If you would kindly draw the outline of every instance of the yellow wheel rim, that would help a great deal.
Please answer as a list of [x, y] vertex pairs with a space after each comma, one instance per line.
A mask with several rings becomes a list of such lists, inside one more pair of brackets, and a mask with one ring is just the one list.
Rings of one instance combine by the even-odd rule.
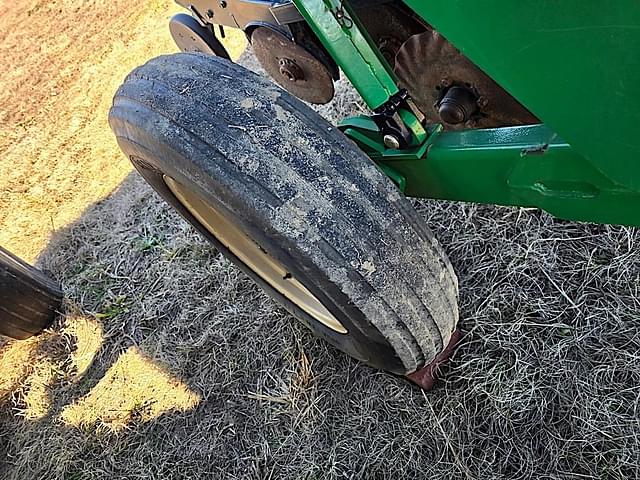
[[164, 180], [167, 186], [184, 207], [223, 245], [244, 264], [277, 291], [312, 317], [327, 327], [339, 333], [346, 334], [347, 330], [302, 283], [295, 279], [283, 265], [271, 256], [224, 214], [218, 209], [209, 204], [201, 197], [183, 186], [172, 178], [165, 175]]

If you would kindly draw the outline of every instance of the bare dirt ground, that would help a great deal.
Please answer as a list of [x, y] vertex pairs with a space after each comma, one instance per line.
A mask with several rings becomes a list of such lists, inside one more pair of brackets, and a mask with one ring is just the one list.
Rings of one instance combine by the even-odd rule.
[[[578, 224], [556, 220], [539, 211], [435, 202], [416, 202], [449, 254], [460, 278], [463, 340], [437, 389], [425, 394], [401, 380], [358, 364], [314, 338], [207, 244], [157, 198], [120, 155], [105, 120], [113, 92], [129, 70], [153, 55], [175, 51], [166, 29], [167, 19], [178, 8], [165, 1], [133, 2], [28, 1], [0, 2], [0, 244], [49, 270], [63, 284], [68, 299], [65, 314], [51, 331], [26, 342], [0, 340], [0, 479], [177, 478], [424, 478], [631, 479], [640, 477], [640, 321], [640, 235], [636, 229]], [[342, 81], [334, 104], [319, 110], [334, 119], [358, 108], [352, 91]]]

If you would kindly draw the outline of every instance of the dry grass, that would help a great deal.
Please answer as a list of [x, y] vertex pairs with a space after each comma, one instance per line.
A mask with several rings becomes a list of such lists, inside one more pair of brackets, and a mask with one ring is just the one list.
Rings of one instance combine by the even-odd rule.
[[147, 358], [134, 346], [125, 351], [84, 398], [75, 403], [64, 408], [61, 414], [61, 420], [67, 425], [86, 428], [97, 426], [115, 431], [121, 430], [133, 421], [148, 422], [169, 411], [176, 410], [183, 412], [194, 408], [201, 399], [183, 384], [177, 381]]
[[148, 22], [146, 10], [123, 0], [106, 2], [71, 0], [35, 1], [20, 0], [16, 2], [3, 2], [0, 8], [0, 66], [3, 73], [0, 94], [0, 149], [4, 157], [0, 165], [0, 243], [31, 262], [45, 246], [51, 233], [76, 219], [88, 205], [104, 197], [131, 171], [127, 160], [118, 155], [107, 124], [106, 115], [111, 102], [107, 92], [114, 91], [126, 73], [147, 56], [169, 51], [172, 47], [165, 34], [170, 1], [146, 2], [157, 17], [157, 23]]
[[2, 374], [0, 377], [0, 401], [5, 402], [7, 399], [29, 374], [32, 367], [30, 364], [39, 343], [39, 339], [35, 338], [19, 342], [9, 342], [9, 340], [0, 338], [0, 371]]
[[97, 319], [75, 312], [70, 307], [66, 314], [65, 327], [61, 332], [70, 337], [75, 339], [75, 343], [74, 348], [70, 355], [69, 361], [76, 378], [81, 378], [86, 374], [103, 344], [104, 339], [102, 326]]
[[[0, 479], [170, 478], [424, 478], [631, 479], [640, 477], [640, 339], [638, 324], [640, 273], [639, 232], [629, 228], [585, 225], [558, 221], [539, 211], [435, 202], [416, 202], [448, 252], [460, 276], [462, 329], [467, 333], [436, 390], [426, 394], [395, 378], [360, 365], [315, 339], [202, 240], [155, 196], [138, 176], [120, 163], [102, 117], [111, 92], [129, 66], [169, 44], [164, 35], [166, 10], [149, 10], [142, 16], [121, 17], [139, 23], [121, 49], [109, 50], [121, 32], [120, 16], [103, 25], [102, 52], [79, 66], [78, 83], [58, 85], [63, 102], [42, 98], [58, 116], [49, 123], [35, 111], [33, 123], [22, 133], [14, 118], [1, 128], [18, 139], [4, 149], [3, 178], [35, 157], [34, 171], [49, 165], [61, 170], [39, 194], [40, 177], [25, 169], [20, 180], [9, 180], [10, 196], [3, 195], [1, 242], [29, 257], [47, 242], [49, 212], [70, 219], [110, 188], [108, 183], [126, 177], [109, 197], [85, 209], [76, 220], [58, 230], [40, 256], [40, 263], [62, 282], [69, 299], [68, 314], [53, 330], [31, 341], [0, 343]], [[84, 82], [92, 82], [96, 112], [70, 136], [70, 111]], [[354, 93], [342, 84], [335, 104], [320, 111], [331, 118], [359, 108]], [[92, 156], [68, 147], [82, 140], [85, 131]], [[53, 146], [47, 152], [26, 148], [33, 133], [40, 144]], [[0, 23], [18, 13], [8, 4], [0, 6]], [[66, 198], [46, 198], [58, 183], [69, 192]], [[22, 104], [2, 91], [2, 109]], [[12, 224], [22, 206], [26, 224]], [[95, 80], [85, 72], [97, 63]], [[99, 62], [111, 57], [110, 69]], [[19, 183], [30, 196], [14, 189]], [[113, 63], [123, 54], [122, 66]]]
[[[129, 162], [121, 156], [107, 123], [107, 113], [115, 90], [129, 71], [151, 57], [176, 50], [167, 29], [168, 17], [182, 9], [169, 0], [150, 0], [142, 3], [122, 0], [102, 1], [62, 0], [20, 0], [0, 3], [0, 69], [2, 73], [0, 95], [0, 191], [0, 244], [32, 262], [45, 246], [50, 235], [79, 217], [87, 206], [109, 194], [131, 170]], [[237, 48], [238, 38], [233, 37], [233, 46]]]

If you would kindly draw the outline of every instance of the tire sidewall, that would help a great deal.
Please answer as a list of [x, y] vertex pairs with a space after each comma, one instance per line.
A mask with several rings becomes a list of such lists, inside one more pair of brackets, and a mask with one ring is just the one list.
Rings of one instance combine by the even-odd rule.
[[[270, 228], [269, 224], [259, 211], [247, 205], [247, 198], [224, 185], [207, 171], [174, 150], [147, 135], [133, 135], [136, 141], [129, 138], [135, 126], [128, 124], [122, 131], [128, 135], [118, 134], [118, 143], [141, 175], [165, 201], [172, 206], [211, 243], [233, 263], [318, 336], [355, 358], [377, 368], [400, 374], [408, 373], [393, 348], [379, 331], [349, 299], [299, 248], [294, 242]], [[288, 269], [348, 330], [348, 334], [342, 334], [331, 329], [316, 320], [266, 282], [234, 255], [209, 232], [185, 207], [166, 185], [164, 175], [168, 176], [197, 194], [230, 218], [234, 219], [243, 231], [274, 258]], [[217, 163], [227, 162], [224, 158], [216, 158]], [[141, 145], [141, 137], [147, 145]], [[111, 125], [118, 132], [117, 125]]]

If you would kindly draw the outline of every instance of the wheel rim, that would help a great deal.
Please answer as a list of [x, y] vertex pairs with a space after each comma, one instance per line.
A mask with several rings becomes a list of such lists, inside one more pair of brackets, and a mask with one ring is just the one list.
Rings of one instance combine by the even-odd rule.
[[320, 301], [279, 262], [271, 256], [218, 209], [209, 204], [200, 196], [191, 191], [170, 177], [165, 175], [164, 180], [168, 188], [179, 201], [205, 228], [237, 258], [246, 266], [277, 291], [303, 310], [314, 319], [336, 332], [344, 334], [349, 333], [341, 322], [332, 315]]

